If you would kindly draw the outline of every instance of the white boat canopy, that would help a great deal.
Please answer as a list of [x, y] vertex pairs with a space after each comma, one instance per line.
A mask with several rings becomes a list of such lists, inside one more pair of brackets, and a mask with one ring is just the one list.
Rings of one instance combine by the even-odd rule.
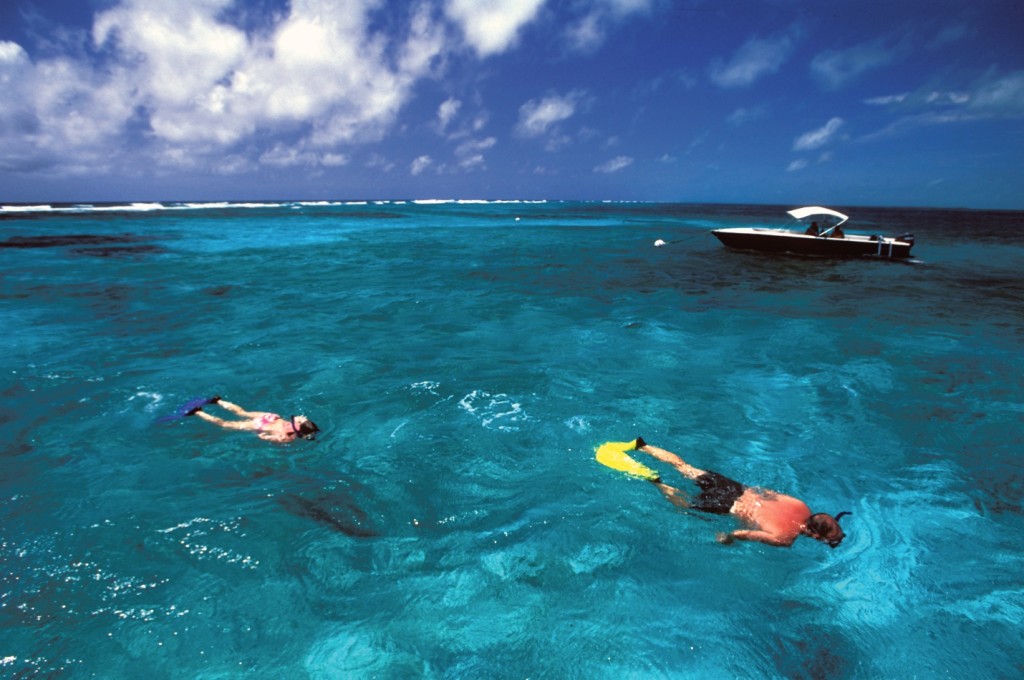
[[834, 226], [839, 226], [849, 219], [848, 216], [833, 210], [817, 206], [813, 206], [795, 209], [787, 212], [797, 220], [816, 215], [827, 215], [837, 217], [842, 220]]

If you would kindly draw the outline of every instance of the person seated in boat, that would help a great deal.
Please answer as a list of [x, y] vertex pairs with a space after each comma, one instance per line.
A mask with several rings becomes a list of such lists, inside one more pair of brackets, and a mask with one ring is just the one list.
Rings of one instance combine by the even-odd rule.
[[215, 404], [244, 419], [241, 420], [226, 420], [209, 414], [203, 411], [201, 405], [191, 409], [186, 415], [190, 416], [194, 415], [223, 428], [228, 429], [256, 432], [261, 439], [276, 443], [287, 443], [300, 438], [312, 441], [319, 429], [312, 421], [303, 415], [293, 416], [286, 420], [276, 413], [248, 411], [235, 404], [216, 396], [209, 399], [206, 403]]
[[689, 465], [676, 454], [648, 444], [641, 438], [636, 438], [636, 449], [674, 467], [680, 474], [696, 483], [702, 491], [692, 500], [682, 491], [662, 482], [660, 477], [652, 480], [668, 501], [681, 508], [688, 508], [714, 514], [731, 514], [738, 518], [747, 528], [716, 534], [716, 541], [726, 545], [738, 540], [760, 542], [771, 546], [788, 547], [801, 535], [823, 542], [835, 549], [846, 536], [837, 521], [850, 512], [840, 512], [834, 517], [824, 513], [812, 513], [807, 505], [799, 499], [762, 488], [748, 487], [715, 472], [702, 470]]
[[819, 227], [817, 222], [813, 221], [809, 227], [805, 230], [805, 234], [808, 235], [815, 236], [815, 237], [819, 235]]
[[830, 235], [835, 238], [845, 238], [845, 234], [838, 224], [832, 231]]

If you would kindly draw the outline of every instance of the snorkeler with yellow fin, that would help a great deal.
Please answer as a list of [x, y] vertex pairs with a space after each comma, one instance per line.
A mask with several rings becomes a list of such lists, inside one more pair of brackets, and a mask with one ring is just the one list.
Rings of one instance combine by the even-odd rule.
[[[722, 515], [732, 515], [742, 522], [747, 528], [717, 534], [716, 538], [720, 543], [729, 544], [736, 540], [753, 541], [780, 547], [789, 547], [799, 535], [808, 536], [836, 548], [846, 536], [837, 521], [850, 512], [842, 512], [833, 517], [825, 513], [812, 513], [807, 505], [797, 498], [759, 487], [749, 487], [715, 472], [694, 467], [672, 452], [647, 444], [641, 436], [630, 442], [606, 442], [595, 449], [597, 462], [610, 468], [653, 483], [670, 503], [680, 508]], [[658, 461], [669, 465], [700, 488], [700, 493], [695, 497], [663, 482], [656, 471], [638, 462], [627, 453], [634, 451], [649, 455]]]
[[656, 482], [660, 481], [660, 475], [654, 470], [640, 463], [625, 452], [636, 450], [638, 446], [637, 439], [629, 442], [606, 442], [595, 449], [597, 462], [612, 469], [620, 471], [647, 481]]

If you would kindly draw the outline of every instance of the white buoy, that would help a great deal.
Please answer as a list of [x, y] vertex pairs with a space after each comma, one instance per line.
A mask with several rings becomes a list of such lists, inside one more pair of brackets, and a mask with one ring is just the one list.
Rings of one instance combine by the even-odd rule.
[[656, 247], [660, 247], [668, 244], [664, 241], [665, 240], [659, 239], [654, 242], [654, 246]]

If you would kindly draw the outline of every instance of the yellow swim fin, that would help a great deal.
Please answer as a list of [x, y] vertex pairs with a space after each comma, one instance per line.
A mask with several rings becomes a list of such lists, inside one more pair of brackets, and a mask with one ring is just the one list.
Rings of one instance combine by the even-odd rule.
[[638, 462], [625, 452], [636, 449], [636, 440], [629, 442], [606, 442], [595, 449], [597, 462], [608, 467], [648, 481], [660, 481], [660, 475], [654, 470]]

